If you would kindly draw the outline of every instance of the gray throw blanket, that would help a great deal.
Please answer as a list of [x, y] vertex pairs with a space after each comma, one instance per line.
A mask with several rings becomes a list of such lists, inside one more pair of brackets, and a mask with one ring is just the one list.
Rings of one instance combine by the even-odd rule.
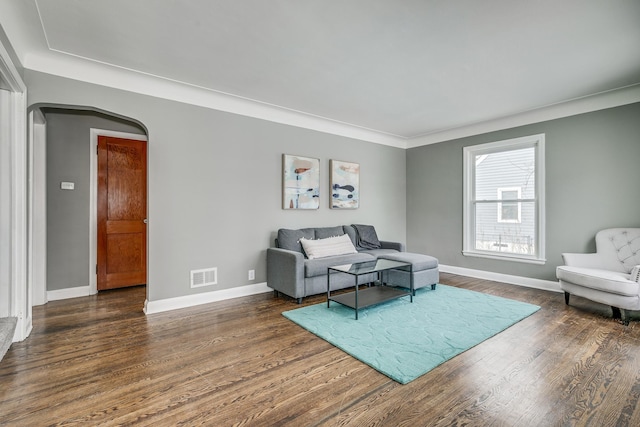
[[355, 229], [357, 233], [357, 246], [364, 249], [374, 249], [381, 248], [381, 244], [379, 240], [376, 232], [374, 226], [357, 224], [351, 224]]

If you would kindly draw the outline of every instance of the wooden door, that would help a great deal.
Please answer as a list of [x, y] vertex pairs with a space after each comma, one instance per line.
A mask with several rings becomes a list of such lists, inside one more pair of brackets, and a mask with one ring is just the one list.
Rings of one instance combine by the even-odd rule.
[[146, 284], [147, 223], [147, 141], [130, 140], [99, 135], [98, 142], [97, 238], [97, 289], [102, 290]]

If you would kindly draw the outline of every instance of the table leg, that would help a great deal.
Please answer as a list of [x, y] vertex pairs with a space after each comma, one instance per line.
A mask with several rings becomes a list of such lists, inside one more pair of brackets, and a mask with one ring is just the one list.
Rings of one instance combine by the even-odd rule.
[[413, 302], [413, 298], [415, 293], [414, 284], [413, 270], [413, 266], [411, 266], [410, 271], [410, 300], [411, 304]]
[[327, 273], [327, 307], [330, 308], [330, 279], [331, 275], [330, 272], [330, 268]]
[[358, 277], [357, 275], [353, 276], [355, 277], [355, 319], [358, 320], [358, 287], [359, 289], [358, 282]]

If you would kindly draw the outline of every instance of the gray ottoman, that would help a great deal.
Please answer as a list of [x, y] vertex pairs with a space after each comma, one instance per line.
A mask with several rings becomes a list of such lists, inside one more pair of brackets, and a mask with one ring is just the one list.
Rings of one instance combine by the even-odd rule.
[[405, 252], [379, 255], [379, 258], [410, 263], [412, 264], [412, 273], [406, 271], [396, 270], [387, 271], [383, 276], [383, 281], [388, 284], [401, 287], [410, 288], [411, 284], [411, 274], [413, 274], [414, 286], [414, 290], [429, 286], [434, 291], [439, 280], [438, 259], [427, 255]]

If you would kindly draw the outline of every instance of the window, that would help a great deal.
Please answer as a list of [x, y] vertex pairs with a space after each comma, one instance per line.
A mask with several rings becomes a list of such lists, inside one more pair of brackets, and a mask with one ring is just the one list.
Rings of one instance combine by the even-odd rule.
[[464, 229], [463, 255], [465, 255], [544, 264], [544, 134], [531, 136], [465, 147], [464, 152]]

